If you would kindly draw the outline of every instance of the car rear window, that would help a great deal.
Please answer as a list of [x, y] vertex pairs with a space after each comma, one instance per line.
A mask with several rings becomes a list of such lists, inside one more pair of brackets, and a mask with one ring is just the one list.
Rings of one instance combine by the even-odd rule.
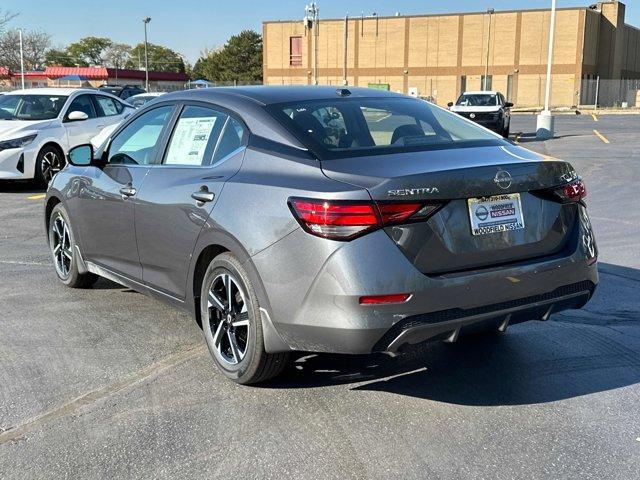
[[503, 140], [475, 124], [423, 100], [399, 97], [395, 98], [341, 98], [271, 105], [267, 107], [301, 142], [322, 159], [436, 149], [497, 144], [504, 144]]

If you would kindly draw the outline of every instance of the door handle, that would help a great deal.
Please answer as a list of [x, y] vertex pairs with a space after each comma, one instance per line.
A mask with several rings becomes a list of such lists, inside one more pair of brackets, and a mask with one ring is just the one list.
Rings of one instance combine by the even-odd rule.
[[129, 184], [121, 188], [120, 189], [119, 191], [123, 198], [123, 199], [126, 197], [130, 197], [134, 196], [137, 192], [137, 191], [134, 187]]
[[203, 186], [200, 190], [191, 194], [192, 198], [201, 204], [213, 201], [215, 197], [214, 193], [209, 191], [207, 187]]

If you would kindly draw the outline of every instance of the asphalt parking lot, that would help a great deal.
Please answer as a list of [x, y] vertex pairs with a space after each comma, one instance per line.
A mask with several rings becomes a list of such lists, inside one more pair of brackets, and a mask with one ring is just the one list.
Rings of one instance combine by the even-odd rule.
[[512, 133], [523, 132], [518, 141], [528, 148], [571, 161], [587, 182], [589, 210], [600, 250], [600, 288], [585, 310], [557, 313], [547, 322], [531, 322], [511, 327], [506, 334], [464, 338], [455, 344], [431, 344], [406, 357], [315, 355], [299, 355], [283, 377], [262, 387], [240, 387], [226, 380], [214, 369], [193, 319], [158, 302], [104, 280], [89, 290], [69, 290], [58, 282], [49, 260], [42, 220], [42, 193], [29, 184], [0, 183], [0, 478], [390, 478], [638, 478], [640, 470], [640, 198], [640, 115], [557, 116], [556, 139], [538, 143], [528, 134], [536, 130], [534, 115], [513, 116]]

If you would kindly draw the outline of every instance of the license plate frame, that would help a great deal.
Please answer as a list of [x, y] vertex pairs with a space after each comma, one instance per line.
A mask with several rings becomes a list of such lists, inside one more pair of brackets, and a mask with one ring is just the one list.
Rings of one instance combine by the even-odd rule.
[[471, 198], [467, 199], [471, 231], [473, 236], [478, 236], [496, 233], [500, 233], [523, 229], [525, 228], [522, 207], [521, 197], [520, 193], [510, 193], [483, 197]]

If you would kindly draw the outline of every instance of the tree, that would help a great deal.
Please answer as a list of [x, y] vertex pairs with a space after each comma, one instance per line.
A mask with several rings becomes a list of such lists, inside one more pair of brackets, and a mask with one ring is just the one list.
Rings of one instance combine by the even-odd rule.
[[97, 37], [89, 36], [81, 39], [77, 42], [71, 44], [67, 47], [67, 51], [70, 57], [75, 60], [75, 64], [83, 66], [96, 65], [101, 65], [103, 62], [103, 57], [106, 49], [108, 49], [113, 43], [110, 39], [102, 37]]
[[122, 43], [112, 43], [106, 50], [104, 54], [104, 60], [105, 66], [110, 67], [119, 68], [123, 68], [129, 60], [131, 56], [132, 47], [130, 45]]
[[45, 59], [45, 64], [49, 66], [67, 66], [65, 67], [75, 66], [76, 62], [74, 60], [65, 48], [51, 48], [46, 52]]
[[[23, 47], [24, 69], [31, 70], [41, 68], [45, 62], [46, 53], [50, 46], [51, 40], [49, 35], [41, 31], [23, 31]], [[20, 35], [18, 30], [10, 30], [0, 35], [0, 65], [5, 66], [12, 70], [17, 71], [21, 69], [20, 56]]]
[[[155, 44], [147, 43], [148, 65], [149, 71], [157, 71], [185, 73], [185, 63], [180, 54], [168, 48]], [[130, 50], [130, 57], [125, 66], [126, 68], [139, 69], [144, 69], [145, 62], [144, 47], [144, 43], [140, 43]]]
[[212, 81], [231, 81], [241, 83], [251, 83], [262, 80], [262, 38], [257, 32], [250, 30], [245, 30], [237, 35], [232, 36], [224, 46], [218, 49], [204, 52], [193, 67], [194, 76]]
[[18, 15], [19, 14], [8, 11], [2, 11], [0, 8], [0, 32], [1, 34], [4, 30], [7, 24], [14, 18], [18, 16]]

